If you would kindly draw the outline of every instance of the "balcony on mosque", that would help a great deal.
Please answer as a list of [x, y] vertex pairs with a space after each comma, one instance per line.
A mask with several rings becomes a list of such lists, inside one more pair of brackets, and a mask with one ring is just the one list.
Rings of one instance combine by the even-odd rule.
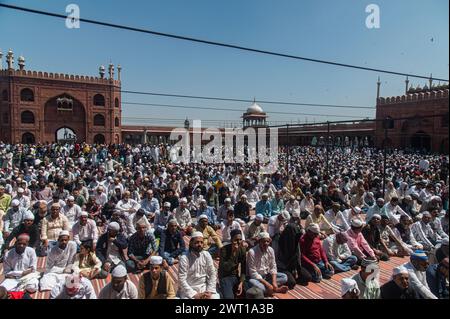
[[247, 109], [246, 113], [244, 113], [242, 117], [243, 121], [243, 127], [244, 129], [250, 127], [256, 128], [260, 128], [267, 127], [267, 115], [263, 110], [256, 102], [256, 100], [254, 100], [253, 104], [249, 107]]

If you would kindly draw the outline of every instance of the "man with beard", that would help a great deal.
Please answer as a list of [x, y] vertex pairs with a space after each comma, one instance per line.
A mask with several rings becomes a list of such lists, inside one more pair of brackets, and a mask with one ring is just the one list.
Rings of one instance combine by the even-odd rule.
[[5, 242], [1, 256], [5, 252], [3, 251], [10, 250], [9, 246], [12, 241], [22, 234], [27, 234], [30, 238], [30, 242], [29, 240], [28, 246], [36, 250], [40, 242], [40, 235], [39, 231], [38, 226], [33, 224], [34, 222], [34, 216], [31, 212], [27, 211], [24, 216], [22, 224], [13, 229], [13, 230]]
[[259, 240], [257, 245], [248, 251], [247, 256], [247, 276], [251, 287], [255, 287], [263, 291], [266, 296], [273, 296], [274, 293], [287, 293], [288, 287], [284, 285], [287, 283], [288, 279], [286, 274], [278, 272], [277, 267], [274, 250], [270, 246], [271, 241], [270, 236], [267, 232], [261, 232], [258, 237]]
[[128, 240], [128, 260], [126, 261], [126, 265], [128, 272], [139, 273], [150, 267], [150, 259], [152, 255], [156, 254], [157, 246], [155, 238], [152, 232], [149, 231], [147, 224], [143, 221], [139, 221], [137, 225], [137, 230]]
[[360, 292], [357, 283], [354, 279], [350, 278], [343, 278], [341, 281], [341, 298], [344, 299], [359, 299]]
[[50, 295], [50, 299], [69, 299], [73, 300], [80, 299], [97, 299], [97, 297], [93, 287], [89, 279], [86, 278], [77, 273], [74, 273], [67, 276], [65, 280], [53, 288]]
[[429, 212], [426, 211], [422, 213], [422, 219], [416, 222], [412, 225], [411, 230], [418, 243], [422, 245], [425, 251], [431, 251], [435, 246], [437, 242], [437, 237], [431, 226], [432, 217]]
[[60, 213], [61, 208], [59, 204], [53, 204], [50, 209], [51, 212], [49, 216], [45, 217], [42, 222], [41, 233], [42, 246], [44, 251], [49, 247], [51, 248], [55, 246], [58, 239], [59, 234], [63, 231], [69, 231], [70, 229], [69, 223], [67, 217]]
[[239, 229], [233, 229], [230, 233], [230, 244], [224, 246], [220, 252], [220, 259], [218, 272], [220, 283], [220, 287], [222, 298], [227, 299], [235, 299], [235, 294], [238, 296], [243, 295], [246, 270], [246, 250], [242, 243], [243, 240], [242, 233]]
[[3, 267], [3, 272], [6, 279], [0, 284], [9, 291], [12, 290], [20, 290], [21, 287], [28, 292], [33, 293], [37, 291], [38, 287], [38, 281], [39, 275], [36, 271], [37, 267], [37, 257], [34, 249], [28, 246], [30, 238], [27, 234], [23, 234], [17, 237], [14, 249], [8, 251], [5, 256]]
[[409, 272], [404, 266], [400, 266], [393, 269], [393, 275], [392, 279], [381, 287], [381, 299], [419, 299], [415, 291], [410, 289], [409, 284]]
[[40, 287], [42, 291], [52, 290], [54, 286], [65, 280], [66, 275], [71, 273], [72, 267], [77, 250], [77, 246], [75, 242], [70, 240], [70, 235], [68, 231], [61, 231], [58, 237], [57, 245], [52, 248], [47, 256], [46, 269], [44, 274], [40, 281]]
[[175, 219], [171, 219], [168, 223], [167, 229], [161, 234], [160, 242], [159, 247], [159, 255], [162, 256], [169, 266], [179, 263], [179, 257], [186, 252], [185, 243], [181, 232], [178, 228], [178, 224]]
[[202, 232], [195, 231], [192, 235], [189, 245], [189, 249], [188, 253], [180, 258], [178, 275], [179, 279], [179, 296], [183, 299], [219, 299], [220, 297], [216, 290], [216, 283], [217, 273], [210, 253], [204, 250], [204, 240]]
[[420, 298], [427, 299], [439, 299], [431, 291], [428, 285], [426, 275], [426, 271], [429, 264], [427, 254], [421, 250], [417, 250], [412, 253], [410, 258], [410, 262], [405, 264], [404, 267], [408, 270], [409, 274], [409, 284], [412, 290], [416, 291], [419, 294]]
[[136, 287], [131, 280], [128, 279], [127, 275], [127, 271], [125, 267], [121, 265], [117, 265], [112, 272], [112, 277], [111, 282], [106, 285], [99, 293], [98, 299], [138, 299], [138, 291]]
[[102, 263], [102, 269], [107, 272], [119, 265], [125, 266], [125, 250], [128, 245], [127, 240], [124, 235], [120, 233], [120, 225], [116, 222], [111, 222], [108, 226], [107, 232], [101, 236], [100, 236], [96, 246], [96, 254]]
[[408, 249], [414, 250], [419, 249], [423, 249], [423, 246], [417, 242], [411, 230], [411, 227], [412, 219], [404, 215], [402, 215], [398, 224], [394, 226], [394, 230], [393, 228], [394, 233], [398, 238], [402, 240], [402, 241]]
[[163, 258], [159, 256], [152, 256], [150, 262], [150, 271], [145, 273], [141, 277], [139, 281], [138, 290], [138, 299], [174, 299], [176, 295], [173, 281], [168, 273], [169, 272], [164, 271], [162, 266], [163, 262]]

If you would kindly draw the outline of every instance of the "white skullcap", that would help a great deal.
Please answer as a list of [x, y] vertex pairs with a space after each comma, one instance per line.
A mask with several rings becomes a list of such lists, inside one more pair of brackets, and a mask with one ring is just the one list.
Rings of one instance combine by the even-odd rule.
[[199, 237], [203, 238], [203, 233], [198, 231], [194, 232], [191, 236], [191, 239], [197, 238]]
[[199, 221], [203, 219], [208, 219], [208, 216], [204, 214], [200, 215], [198, 219]]
[[180, 202], [185, 203], [187, 203], [187, 199], [184, 197], [180, 199]]
[[79, 273], [73, 272], [75, 273], [69, 274], [67, 275], [65, 281], [65, 286], [70, 289], [79, 289], [81, 285]]
[[264, 220], [264, 216], [261, 214], [257, 214], [255, 218], [255, 219], [259, 221], [263, 221]]
[[360, 208], [357, 206], [352, 209], [356, 212], [354, 213], [360, 214], [361, 212], [361, 208]]
[[356, 290], [356, 291], [359, 295], [360, 291], [357, 284], [357, 283], [354, 279], [350, 278], [343, 278], [341, 281], [341, 296], [343, 296], [347, 293], [352, 290]]
[[72, 196], [68, 196], [67, 198], [69, 201], [73, 201], [76, 199]]
[[264, 193], [260, 196], [263, 197], [268, 197], [269, 196], [268, 193]]
[[82, 211], [80, 215], [82, 217], [88, 217], [88, 212], [84, 211]]
[[381, 215], [379, 214], [376, 214], [372, 215], [372, 216], [370, 220], [373, 220], [371, 219], [376, 218], [381, 219]]
[[70, 235], [69, 231], [65, 230], [64, 230], [60, 231], [60, 232], [58, 237], [65, 236], [70, 236]]
[[24, 193], [24, 189], [19, 187], [17, 190], [18, 193]]
[[312, 232], [316, 234], [319, 234], [320, 233], [320, 229], [319, 225], [315, 223], [311, 223], [307, 228], [307, 230]]
[[117, 265], [113, 270], [111, 274], [112, 274], [112, 277], [119, 278], [121, 278], [127, 276], [127, 272], [126, 268], [122, 265]]
[[159, 256], [152, 256], [150, 259], [150, 264], [153, 265], [161, 265], [163, 262], [163, 258]]
[[116, 222], [111, 222], [108, 226], [108, 230], [119, 231], [120, 229], [120, 225]]
[[23, 217], [23, 220], [34, 220], [35, 218], [34, 214], [32, 212], [28, 211], [26, 211]]
[[300, 218], [300, 212], [295, 210], [295, 211], [292, 212], [292, 217], [295, 218]]
[[12, 199], [11, 206], [16, 207], [20, 205], [20, 204], [19, 200], [15, 199], [13, 201]]
[[231, 198], [227, 198], [223, 201], [226, 202], [230, 202], [231, 204]]
[[270, 239], [270, 237], [269, 233], [265, 232], [260, 232], [258, 236], [259, 241], [260, 240], [263, 239]]
[[443, 239], [441, 243], [441, 245], [448, 246], [449, 244], [449, 238], [447, 237]]
[[291, 216], [290, 215], [288, 211], [282, 211], [281, 216], [282, 216], [284, 220], [289, 220]]
[[408, 272], [407, 268], [405, 268], [402, 264], [401, 266], [395, 267], [393, 270], [393, 276], [395, 276], [399, 274], [407, 274]]
[[247, 199], [247, 195], [244, 194], [240, 197], [243, 198]]
[[407, 200], [412, 200], [412, 197], [409, 195], [407, 195], [403, 198]]
[[431, 216], [430, 212], [426, 211], [425, 211], [423, 212], [422, 213], [422, 218], [424, 216], [428, 217], [432, 217]]
[[170, 208], [171, 207], [171, 203], [169, 202], [164, 202], [164, 207], [169, 207]]
[[358, 228], [363, 226], [363, 222], [359, 219], [355, 218], [351, 220], [351, 226], [356, 227]]
[[201, 198], [200, 203], [207, 203], [206, 199], [202, 199]]

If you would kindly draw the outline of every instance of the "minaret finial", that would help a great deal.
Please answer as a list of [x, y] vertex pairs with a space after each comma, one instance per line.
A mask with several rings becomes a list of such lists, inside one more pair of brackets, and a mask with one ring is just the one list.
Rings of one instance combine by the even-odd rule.
[[380, 78], [378, 75], [377, 88], [377, 99], [379, 99], [380, 95], [380, 89], [381, 81], [380, 83]]
[[409, 78], [407, 75], [405, 82], [406, 83], [405, 94], [407, 94], [409, 89]]
[[430, 73], [429, 83], [429, 87], [430, 91], [432, 90], [432, 86], [433, 80], [432, 73]]

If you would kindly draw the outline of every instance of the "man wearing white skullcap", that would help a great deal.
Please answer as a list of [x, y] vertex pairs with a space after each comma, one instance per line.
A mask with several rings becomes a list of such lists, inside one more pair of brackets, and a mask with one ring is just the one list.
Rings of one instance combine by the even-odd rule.
[[217, 220], [217, 217], [215, 213], [213, 208], [208, 206], [206, 200], [202, 199], [200, 203], [200, 206], [196, 214], [197, 220], [198, 222], [200, 218], [200, 216], [204, 215], [207, 216], [209, 225], [215, 229], [219, 229], [220, 225]]
[[308, 227], [306, 232], [300, 239], [301, 262], [302, 266], [306, 268], [310, 273], [313, 282], [319, 283], [322, 279], [330, 279], [334, 273], [334, 268], [329, 262], [325, 251], [322, 246], [320, 238], [320, 228], [318, 224], [312, 223]]
[[49, 249], [53, 248], [57, 243], [60, 231], [65, 230], [69, 231], [71, 229], [67, 217], [60, 213], [60, 208], [59, 204], [52, 204], [50, 212], [42, 221], [41, 231], [41, 235], [42, 245], [44, 250], [48, 248]]
[[263, 193], [261, 196], [261, 200], [257, 202], [255, 206], [255, 210], [256, 214], [262, 214], [267, 222], [268, 222], [268, 220], [272, 215], [272, 206], [270, 200], [269, 202], [269, 197], [267, 193]]
[[186, 248], [182, 232], [178, 228], [178, 222], [174, 219], [170, 219], [167, 228], [161, 235], [159, 246], [159, 255], [162, 256], [169, 266], [171, 266], [178, 263], [180, 256], [186, 252]]
[[159, 256], [152, 256], [150, 262], [150, 271], [145, 273], [140, 277], [138, 287], [138, 299], [174, 299], [176, 296], [176, 294], [173, 281], [166, 271], [162, 267], [163, 262], [163, 258]]
[[341, 295], [342, 299], [359, 299], [359, 296], [360, 292], [357, 284], [356, 281], [351, 278], [343, 278], [341, 281]]
[[55, 285], [64, 280], [67, 274], [71, 273], [72, 268], [77, 250], [77, 246], [75, 242], [70, 240], [70, 234], [68, 230], [63, 230], [59, 233], [57, 245], [50, 249], [46, 262], [46, 267], [44, 275], [40, 281], [40, 285], [41, 291], [51, 290]]
[[418, 243], [422, 245], [424, 250], [429, 251], [435, 248], [438, 238], [437, 234], [433, 230], [431, 225], [432, 217], [428, 211], [424, 211], [421, 215], [422, 215], [421, 220], [417, 221], [411, 226], [411, 230], [412, 234]]
[[19, 290], [25, 290], [31, 293], [37, 292], [38, 286], [39, 273], [37, 271], [37, 257], [34, 249], [28, 246], [30, 237], [26, 234], [18, 235], [14, 248], [8, 251], [5, 256], [3, 266], [3, 273], [6, 278], [0, 285], [4, 287], [9, 291], [19, 288]]
[[197, 231], [192, 234], [192, 236], [190, 240], [188, 253], [180, 257], [178, 276], [179, 286], [179, 296], [183, 299], [219, 299], [220, 297], [216, 290], [217, 272], [212, 258], [210, 253], [204, 249], [204, 243], [203, 232]]
[[152, 255], [156, 253], [157, 247], [156, 239], [154, 235], [148, 228], [147, 224], [143, 220], [137, 224], [136, 228], [136, 232], [128, 239], [128, 251], [127, 251], [129, 259], [126, 261], [127, 271], [134, 273], [140, 273], [145, 269], [149, 269], [150, 265], [150, 259]]
[[[223, 245], [221, 239], [213, 228], [208, 223], [209, 220], [207, 215], [200, 215], [198, 218], [198, 223], [195, 229], [195, 231], [203, 233], [202, 234], [204, 242], [203, 249], [209, 252], [212, 256], [217, 257], [219, 252]], [[213, 244], [210, 243], [213, 241]]]
[[75, 272], [66, 276], [65, 281], [62, 281], [53, 288], [50, 294], [50, 299], [66, 299], [70, 300], [89, 299], [97, 299], [95, 291], [90, 280], [82, 276], [79, 273]]
[[13, 229], [9, 236], [6, 239], [1, 251], [0, 256], [3, 256], [6, 251], [10, 249], [10, 244], [13, 240], [18, 238], [22, 234], [27, 234], [29, 237], [28, 247], [35, 249], [39, 246], [40, 242], [40, 234], [38, 226], [34, 224], [35, 216], [30, 211], [26, 211], [23, 217], [23, 221], [20, 225]]
[[251, 247], [255, 246], [258, 240], [258, 237], [260, 233], [265, 231], [265, 229], [263, 225], [264, 217], [262, 214], [257, 214], [254, 220], [249, 223], [244, 231], [246, 240], [249, 246], [250, 247]]
[[232, 205], [231, 202], [231, 198], [226, 198], [224, 201], [223, 205], [220, 206], [217, 212], [217, 220], [219, 223], [222, 222], [227, 219], [227, 214], [229, 210], [234, 210]]
[[24, 195], [25, 190], [23, 188], [19, 187], [17, 190], [17, 195], [12, 199], [14, 200], [18, 200], [20, 204], [19, 205], [24, 208], [27, 209], [29, 209], [31, 205], [31, 202], [30, 197]]
[[110, 222], [108, 225], [107, 232], [99, 237], [96, 247], [96, 254], [102, 263], [102, 269], [107, 272], [110, 272], [111, 270], [119, 265], [125, 266], [125, 250], [127, 249], [128, 245], [127, 239], [125, 237], [120, 231], [120, 225], [116, 222]]
[[288, 279], [287, 275], [278, 271], [274, 251], [270, 245], [271, 241], [269, 233], [265, 232], [261, 232], [258, 236], [258, 244], [247, 252], [247, 276], [250, 286], [258, 288], [267, 296], [273, 296], [274, 293], [287, 293], [288, 287], [284, 285], [287, 283]]
[[73, 239], [79, 247], [82, 241], [88, 240], [92, 240], [95, 247], [98, 240], [98, 231], [97, 226], [94, 220], [88, 218], [88, 213], [85, 211], [81, 211], [78, 221], [74, 224], [72, 228]]
[[136, 287], [132, 281], [128, 279], [127, 274], [126, 268], [122, 265], [117, 265], [113, 270], [111, 274], [112, 276], [111, 282], [104, 287], [102, 289], [99, 294], [98, 299], [138, 299], [138, 292]]
[[414, 290], [410, 289], [409, 284], [409, 273], [407, 269], [403, 266], [398, 266], [393, 269], [393, 274], [391, 280], [385, 284], [381, 286], [381, 299], [418, 299], [418, 296]]
[[7, 238], [14, 228], [20, 225], [23, 219], [23, 217], [27, 211], [27, 209], [20, 207], [20, 203], [19, 200], [15, 199], [11, 201], [11, 207], [7, 210], [5, 215], [3, 218], [4, 222], [3, 227], [3, 238]]
[[70, 227], [72, 227], [78, 220], [79, 216], [80, 216], [82, 211], [80, 207], [76, 203], [75, 205], [75, 200], [73, 196], [68, 196], [67, 198], [66, 205], [62, 207], [62, 208], [61, 212], [66, 216], [69, 222]]
[[357, 257], [359, 261], [370, 258], [376, 259], [375, 253], [367, 242], [362, 233], [362, 231], [364, 224], [360, 219], [351, 219], [351, 228], [345, 232], [347, 239], [347, 243], [353, 255]]
[[191, 213], [187, 207], [187, 200], [186, 198], [182, 198], [179, 202], [179, 207], [175, 208], [173, 212], [175, 218], [178, 224], [182, 231], [186, 233], [188, 236], [191, 233], [194, 226], [191, 216]]
[[235, 217], [240, 219], [243, 220], [248, 223], [250, 219], [250, 212], [251, 206], [247, 201], [247, 197], [244, 193], [240, 198], [240, 199], [234, 206]]

